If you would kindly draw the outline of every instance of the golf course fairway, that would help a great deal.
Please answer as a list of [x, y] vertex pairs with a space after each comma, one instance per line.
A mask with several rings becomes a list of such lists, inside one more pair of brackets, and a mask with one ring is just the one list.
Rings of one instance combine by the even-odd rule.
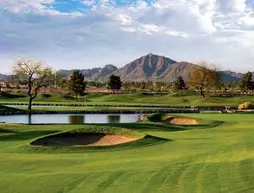
[[[197, 120], [198, 124], [187, 125], [172, 124], [161, 121], [148, 121], [137, 123], [125, 123], [81, 125], [20, 125], [0, 124], [0, 193], [6, 193], [95, 193], [153, 193], [157, 192], [166, 193], [183, 193], [217, 193], [221, 192], [230, 193], [239, 192], [243, 193], [254, 192], [254, 114], [184, 114], [179, 117], [183, 116]], [[98, 131], [117, 132], [122, 135], [135, 137], [137, 140], [113, 146], [67, 146], [62, 147], [46, 146], [32, 146], [32, 142], [47, 136], [53, 135], [57, 133], [77, 131], [86, 131], [86, 130], [98, 132]]]

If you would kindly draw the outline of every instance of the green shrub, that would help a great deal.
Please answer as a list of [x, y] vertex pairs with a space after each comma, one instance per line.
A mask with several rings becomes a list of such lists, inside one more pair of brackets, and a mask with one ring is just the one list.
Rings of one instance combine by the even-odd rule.
[[50, 94], [44, 93], [40, 95], [44, 98], [49, 98], [53, 96]]
[[76, 98], [74, 97], [73, 97], [71, 93], [66, 93], [68, 94], [63, 95], [64, 99], [73, 100]]

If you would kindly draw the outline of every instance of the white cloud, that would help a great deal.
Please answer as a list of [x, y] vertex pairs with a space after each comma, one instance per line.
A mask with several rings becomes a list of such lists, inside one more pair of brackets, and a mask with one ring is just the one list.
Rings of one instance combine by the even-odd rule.
[[160, 32], [165, 30], [165, 27], [164, 26], [160, 26], [153, 24], [141, 24], [139, 25], [139, 29], [142, 33], [143, 32], [149, 35], [150, 35], [155, 32]]
[[116, 20], [121, 21], [119, 22], [123, 25], [131, 25], [133, 21], [132, 22], [132, 18], [128, 15], [120, 14], [119, 13], [116, 19]]
[[42, 15], [48, 14], [50, 15], [54, 15], [73, 16], [79, 16], [83, 15], [82, 13], [77, 11], [75, 12], [69, 13], [65, 12], [61, 12], [50, 7], [52, 5], [56, 3], [56, 0], [17, 0], [19, 1], [11, 0], [1, 0], [0, 3], [0, 9], [7, 10], [16, 14], [22, 13]]
[[218, 0], [218, 6], [219, 10], [223, 12], [224, 13], [236, 13], [243, 12], [245, 11], [247, 7], [246, 2], [246, 0]]
[[178, 30], [187, 32], [192, 33], [212, 33], [216, 31], [216, 29], [213, 24], [212, 18], [215, 13], [215, 0], [181, 0], [177, 1], [171, 0], [159, 0], [152, 6], [154, 7], [153, 11], [156, 16], [157, 20], [164, 21], [167, 25], [172, 27]]
[[17, 1], [9, 0], [1, 0], [0, 3], [0, 8], [5, 9], [7, 9], [15, 13], [17, 13], [23, 11], [29, 12], [35, 10], [47, 10], [47, 8], [45, 5], [54, 3], [56, 1], [54, 0], [21, 0]]
[[130, 27], [121, 27], [119, 28], [123, 31], [129, 32], [133, 32], [131, 33], [138, 31], [134, 28]]
[[96, 0], [83, 0], [80, 2], [88, 6], [91, 6], [96, 4]]
[[185, 32], [173, 31], [167, 31], [166, 34], [173, 36], [177, 36], [186, 38], [187, 36], [188, 38], [188, 34], [184, 33]]
[[[231, 68], [240, 61], [244, 61], [245, 68], [253, 68], [254, 52], [254, 20], [253, 3], [240, 0], [162, 0], [151, 1], [139, 0], [134, 2], [126, 1], [124, 6], [116, 5], [116, 1], [112, 0], [91, 1], [85, 0], [77, 0], [89, 6], [91, 10], [76, 11], [68, 13], [53, 9], [55, 0], [22, 0], [18, 1], [0, 0], [0, 24], [1, 28], [0, 35], [0, 61], [6, 61], [21, 55], [34, 56], [43, 58], [58, 68], [87, 68], [110, 63], [122, 65], [138, 56], [151, 52], [168, 56], [173, 59], [194, 62], [201, 60], [211, 60], [222, 64], [226, 68]], [[66, 16], [80, 16], [78, 17], [64, 17]], [[1, 13], [1, 9], [6, 10]]]

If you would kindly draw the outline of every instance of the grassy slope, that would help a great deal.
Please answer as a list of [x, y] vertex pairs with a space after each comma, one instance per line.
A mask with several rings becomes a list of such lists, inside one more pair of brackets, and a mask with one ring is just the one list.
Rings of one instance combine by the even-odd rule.
[[[222, 106], [229, 105], [237, 105], [246, 101], [254, 101], [254, 96], [228, 97], [210, 97], [203, 99], [197, 95], [186, 95], [178, 96], [177, 94], [159, 95], [146, 95], [139, 93], [134, 94], [109, 95], [107, 94], [89, 94], [83, 98], [79, 99], [82, 101], [87, 100], [89, 104], [132, 104], [140, 105], [144, 104], [153, 105], [153, 104], [160, 105], [166, 104], [167, 105], [224, 105]], [[44, 97], [40, 95], [35, 99], [35, 102], [48, 103], [77, 103], [74, 99], [67, 99], [59, 95], [53, 95], [50, 97]], [[22, 95], [14, 95], [13, 97], [9, 96], [0, 96], [0, 102], [26, 102], [29, 100]], [[78, 102], [79, 104], [83, 102]]]
[[0, 126], [0, 179], [0, 189], [2, 193], [17, 192], [23, 193], [36, 192], [72, 192], [110, 192], [189, 192], [253, 192], [254, 186], [253, 182], [254, 174], [254, 154], [253, 150], [254, 144], [254, 122], [253, 115], [190, 115], [186, 116], [204, 119], [206, 123], [212, 120], [225, 121], [221, 125], [211, 128], [184, 130], [186, 127], [164, 125], [159, 123], [127, 124], [114, 124], [114, 127], [126, 128], [144, 132], [148, 134], [173, 140], [150, 146], [111, 149], [87, 151], [76, 153], [57, 151], [44, 151], [40, 153], [27, 146], [33, 139], [58, 131], [80, 128], [80, 125], [22, 126]]

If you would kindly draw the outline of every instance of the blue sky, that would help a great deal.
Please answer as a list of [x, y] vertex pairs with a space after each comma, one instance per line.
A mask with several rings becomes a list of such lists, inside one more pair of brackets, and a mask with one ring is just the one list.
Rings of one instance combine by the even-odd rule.
[[46, 64], [56, 69], [90, 68], [103, 66], [107, 64], [113, 64], [120, 67], [140, 56], [150, 53], [167, 56], [175, 60], [197, 63], [201, 61], [206, 61], [218, 64], [219, 68], [243, 72], [250, 70], [254, 72], [254, 0], [0, 0], [0, 72], [10, 73], [13, 60], [22, 56], [30, 59], [43, 59]]

